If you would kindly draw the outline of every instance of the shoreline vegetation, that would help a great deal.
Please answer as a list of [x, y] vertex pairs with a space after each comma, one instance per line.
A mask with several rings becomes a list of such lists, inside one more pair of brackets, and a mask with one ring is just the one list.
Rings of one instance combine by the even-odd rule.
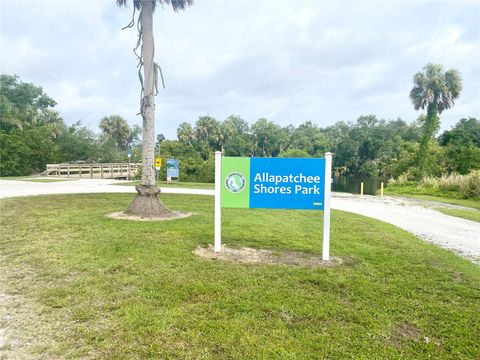
[[391, 179], [385, 189], [384, 194], [389, 195], [435, 197], [445, 199], [452, 201], [461, 202], [457, 205], [468, 206], [461, 203], [464, 200], [466, 200], [474, 205], [478, 203], [475, 207], [480, 209], [480, 170], [473, 171], [466, 175], [462, 175], [455, 173], [438, 177], [425, 176], [419, 181], [408, 180], [407, 176], [401, 176], [397, 179]]

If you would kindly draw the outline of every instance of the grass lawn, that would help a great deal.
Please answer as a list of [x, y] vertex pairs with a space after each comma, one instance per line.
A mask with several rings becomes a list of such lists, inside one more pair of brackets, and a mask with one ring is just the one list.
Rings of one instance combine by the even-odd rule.
[[[340, 211], [333, 211], [331, 253], [345, 260], [342, 266], [323, 268], [239, 264], [198, 258], [192, 251], [198, 246], [213, 243], [213, 197], [164, 194], [162, 199], [171, 209], [196, 212], [193, 217], [165, 222], [132, 222], [107, 218], [105, 214], [125, 209], [133, 197], [129, 194], [89, 194], [28, 197], [2, 200], [0, 251], [2, 259], [0, 273], [5, 279], [6, 293], [15, 295], [14, 301], [25, 303], [14, 308], [18, 335], [33, 337], [34, 358], [163, 359], [397, 359], [480, 359], [480, 320], [480, 267], [452, 253], [422, 241], [396, 227], [371, 219]], [[227, 209], [223, 211], [223, 240], [228, 246], [303, 251], [321, 255], [321, 212], [298, 211]]]
[[443, 197], [426, 195], [402, 195], [403, 197], [416, 198], [431, 201], [444, 202], [444, 203], [456, 205], [468, 207], [480, 210], [480, 202], [479, 200], [467, 199], [460, 199]]
[[415, 194], [399, 193], [395, 191], [391, 191], [385, 195], [398, 195], [403, 197], [424, 200], [437, 202], [456, 205], [473, 208], [471, 210], [459, 209], [442, 208], [438, 208], [437, 210], [448, 215], [454, 216], [478, 222], [480, 222], [480, 201], [476, 199], [461, 199], [442, 196], [426, 195]]
[[443, 208], [439, 208], [438, 210], [443, 213], [449, 215], [458, 217], [477, 222], [480, 222], [480, 211], [475, 209], [471, 210], [451, 209]]
[[451, 196], [446, 196], [446, 194], [434, 189], [419, 189], [411, 186], [400, 187], [392, 186], [385, 188], [384, 194], [394, 196], [396, 195], [409, 198], [415, 198], [425, 200], [441, 202], [468, 207], [474, 208], [480, 210], [480, 199], [464, 199], [459, 197], [458, 193], [452, 193]]
[[[209, 189], [213, 190], [214, 188], [214, 183], [205, 183], [183, 182], [173, 182], [161, 181], [157, 181], [157, 186], [160, 187], [186, 188], [199, 189]], [[115, 185], [128, 186], [135, 186], [140, 184], [140, 181], [136, 181], [132, 182], [128, 182], [117, 184]]]

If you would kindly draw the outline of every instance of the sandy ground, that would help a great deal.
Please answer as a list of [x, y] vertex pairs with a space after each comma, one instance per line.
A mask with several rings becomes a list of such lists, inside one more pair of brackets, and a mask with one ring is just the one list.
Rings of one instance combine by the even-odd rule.
[[333, 267], [348, 263], [348, 261], [338, 257], [331, 257], [330, 260], [322, 260], [319, 256], [302, 252], [294, 251], [274, 251], [262, 249], [257, 249], [245, 247], [237, 249], [223, 245], [220, 252], [214, 252], [212, 244], [208, 247], [204, 247], [200, 246], [195, 249], [194, 253], [199, 256], [209, 259], [251, 264], [273, 264], [291, 266], [316, 267]]
[[[422, 239], [453, 251], [466, 258], [476, 263], [480, 263], [480, 223], [446, 215], [434, 209], [442, 206], [461, 208], [456, 206], [402, 198], [370, 196], [362, 196], [348, 194], [334, 193], [332, 199], [332, 208], [355, 213], [390, 223], [412, 233]], [[130, 186], [119, 186], [114, 184], [122, 183], [122, 180], [81, 179], [67, 181], [46, 183], [36, 182], [5, 180], [0, 180], [0, 198], [45, 194], [86, 193], [136, 193], [135, 189]], [[213, 190], [173, 188], [161, 188], [162, 193], [172, 193], [210, 195], [214, 194]]]

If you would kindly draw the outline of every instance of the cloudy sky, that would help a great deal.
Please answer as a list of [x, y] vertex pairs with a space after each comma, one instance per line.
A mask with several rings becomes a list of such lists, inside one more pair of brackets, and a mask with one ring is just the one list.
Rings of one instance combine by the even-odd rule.
[[[460, 70], [465, 87], [454, 108], [441, 114], [442, 129], [448, 129], [462, 117], [480, 117], [480, 1], [409, 1], [195, 0], [193, 6], [180, 13], [175, 13], [169, 8], [157, 8], [155, 19], [156, 60], [161, 65], [167, 86], [157, 97], [156, 131], [172, 139], [176, 137], [176, 128], [183, 121], [194, 123], [199, 116], [208, 114], [221, 121], [231, 114], [239, 115], [251, 124], [263, 116], [281, 125], [298, 124], [310, 120], [323, 127], [342, 121], [354, 121], [361, 115], [374, 114], [387, 120], [399, 117], [408, 122], [415, 120], [421, 112], [414, 111], [408, 96], [414, 74], [430, 62], [442, 64], [446, 70], [453, 68]], [[98, 132], [98, 122], [104, 116], [119, 114], [132, 124], [141, 124], [141, 118], [137, 116], [139, 105], [139, 85], [135, 59], [132, 50], [136, 42], [135, 29], [120, 30], [131, 20], [132, 8], [118, 8], [113, 0], [0, 0], [1, 24], [1, 73], [18, 75], [21, 81], [41, 86], [58, 104], [56, 108], [68, 124], [79, 120]]]

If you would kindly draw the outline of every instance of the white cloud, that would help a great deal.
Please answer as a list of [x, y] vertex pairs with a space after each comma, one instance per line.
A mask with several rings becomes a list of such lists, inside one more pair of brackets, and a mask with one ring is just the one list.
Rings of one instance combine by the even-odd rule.
[[[376, 114], [387, 119], [399, 117], [412, 122], [419, 114], [411, 106], [408, 96], [412, 83], [412, 75], [429, 62], [442, 63], [446, 69], [453, 67], [461, 71], [464, 81], [464, 90], [455, 107], [442, 115], [443, 128], [448, 128], [462, 117], [473, 116], [480, 117], [480, 29], [480, 4], [472, 2], [441, 2], [221, 1], [198, 1], [190, 8], [176, 15], [168, 7], [157, 9], [155, 16], [156, 57], [164, 72], [167, 88], [157, 96], [157, 130], [174, 138], [177, 125], [183, 121], [193, 122], [201, 115], [208, 113], [221, 120], [234, 112], [253, 122], [262, 116], [284, 125], [312, 120], [324, 127], [340, 120], [353, 121], [362, 114]], [[82, 119], [96, 130], [99, 119], [105, 115], [120, 114], [133, 124], [141, 124], [138, 116], [139, 90], [135, 57], [131, 51], [136, 42], [136, 29], [119, 30], [131, 20], [131, 8], [118, 8], [113, 0], [103, 1], [23, 1], [3, 0], [1, 19], [1, 73], [18, 74], [22, 80], [39, 85], [59, 103], [58, 108], [68, 123]]]

